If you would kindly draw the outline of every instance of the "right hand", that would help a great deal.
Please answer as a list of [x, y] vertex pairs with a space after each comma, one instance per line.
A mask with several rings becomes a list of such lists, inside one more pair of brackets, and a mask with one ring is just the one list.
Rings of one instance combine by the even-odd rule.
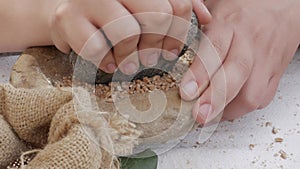
[[197, 55], [188, 72], [184, 76], [181, 83], [181, 95], [183, 99], [188, 100], [198, 99], [193, 110], [193, 114], [197, 121], [202, 124], [209, 124], [218, 122], [221, 117], [225, 120], [232, 120], [252, 111], [266, 107], [272, 100], [275, 95], [280, 80], [286, 68], [289, 64], [295, 53], [300, 43], [300, 21], [298, 17], [300, 13], [299, 10], [300, 5], [299, 0], [284, 1], [278, 0], [267, 0], [263, 1], [257, 0], [245, 0], [242, 2], [239, 0], [208, 0], [207, 5], [213, 16], [213, 20], [202, 29], [207, 38], [202, 38]]
[[[54, 44], [58, 49], [65, 53], [69, 53], [71, 48], [85, 59], [90, 61], [106, 72], [112, 73], [118, 68], [125, 74], [134, 74], [138, 69], [140, 61], [145, 66], [150, 67], [156, 64], [162, 51], [161, 49], [169, 51], [176, 55], [171, 56], [163, 52], [163, 56], [168, 60], [175, 59], [183, 47], [183, 42], [163, 35], [173, 34], [187, 34], [188, 28], [173, 21], [171, 16], [174, 15], [184, 19], [190, 22], [192, 11], [194, 10], [202, 24], [209, 22], [211, 17], [207, 9], [200, 0], [155, 0], [151, 1], [145, 0], [87, 0], [83, 1], [79, 0], [70, 0], [66, 1], [60, 0], [50, 17], [51, 33], [51, 37]], [[147, 12], [157, 12], [162, 13], [157, 17], [147, 17], [147, 15], [134, 15]], [[142, 34], [145, 32], [159, 32], [159, 34]], [[111, 42], [113, 49], [108, 45], [107, 40]], [[151, 48], [156, 50], [145, 50], [141, 52], [144, 49], [149, 49]], [[100, 27], [103, 31], [98, 31]]]

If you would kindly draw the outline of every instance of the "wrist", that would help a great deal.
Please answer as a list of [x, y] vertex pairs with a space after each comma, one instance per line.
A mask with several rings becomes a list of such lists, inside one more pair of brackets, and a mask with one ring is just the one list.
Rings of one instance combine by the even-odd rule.
[[51, 45], [50, 31], [49, 30], [50, 28], [45, 17], [45, 1], [51, 1], [49, 0], [42, 1], [30, 0], [26, 1], [10, 0], [4, 0], [0, 2], [0, 18], [3, 23], [0, 29], [0, 51], [4, 52], [21, 51], [29, 47], [34, 46], [38, 46]]
[[23, 48], [27, 48], [33, 46], [40, 46], [51, 45], [50, 27], [49, 26], [47, 17], [47, 10], [46, 6], [50, 6], [50, 1], [52, 0], [38, 1], [34, 0], [30, 0], [28, 1], [16, 1], [15, 5], [14, 6], [16, 12], [14, 20], [15, 19], [16, 20], [15, 24], [18, 24], [19, 30], [21, 30], [20, 32], [16, 33], [22, 42], [22, 44]]

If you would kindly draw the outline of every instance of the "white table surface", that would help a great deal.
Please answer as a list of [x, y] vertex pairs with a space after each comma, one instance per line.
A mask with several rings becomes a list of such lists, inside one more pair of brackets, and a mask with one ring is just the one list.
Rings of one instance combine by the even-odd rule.
[[[300, 169], [300, 51], [298, 51], [282, 79], [276, 95], [272, 103], [266, 108], [262, 110], [253, 112], [241, 118], [234, 120], [234, 122], [225, 122], [221, 123], [211, 138], [205, 143], [199, 145], [195, 143], [195, 134], [190, 134], [187, 140], [171, 150], [163, 154], [159, 155], [159, 169], [250, 169], [275, 169], [279, 168], [290, 169]], [[0, 83], [8, 82], [10, 70], [19, 56], [10, 56], [6, 57], [0, 56]], [[285, 151], [288, 155], [287, 159], [283, 159], [279, 156], [273, 156], [281, 150]], [[282, 143], [273, 143], [276, 137], [284, 138]], [[272, 127], [279, 128], [278, 134], [272, 134]], [[252, 150], [248, 149], [250, 144], [256, 145]], [[272, 123], [272, 126], [265, 127], [266, 122]]]

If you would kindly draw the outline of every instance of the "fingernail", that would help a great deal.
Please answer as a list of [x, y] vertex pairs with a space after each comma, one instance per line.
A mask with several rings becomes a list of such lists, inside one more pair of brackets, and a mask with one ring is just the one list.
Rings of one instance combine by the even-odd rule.
[[191, 81], [187, 83], [183, 86], [182, 90], [183, 88], [183, 91], [185, 94], [186, 95], [190, 98], [192, 99], [196, 96], [198, 88], [198, 86], [196, 82], [195, 81]]
[[204, 119], [201, 119], [205, 121], [207, 118], [209, 114], [212, 110], [211, 111], [212, 107], [210, 104], [203, 104], [202, 106], [201, 104], [198, 110], [198, 115], [199, 115]]
[[151, 67], [156, 65], [158, 61], [159, 57], [159, 55], [155, 53], [151, 54], [147, 57], [147, 66]]
[[136, 73], [136, 72], [138, 68], [136, 64], [132, 62], [128, 62], [130, 63], [125, 64], [123, 68], [123, 73], [128, 74], [126, 75], [130, 75]]
[[165, 56], [163, 57], [167, 60], [171, 60], [170, 61], [174, 60], [178, 58], [178, 52], [179, 54], [178, 49], [174, 49], [169, 52], [165, 52]]
[[111, 63], [107, 65], [106, 68], [109, 73], [113, 73], [117, 68], [117, 66], [113, 63]]

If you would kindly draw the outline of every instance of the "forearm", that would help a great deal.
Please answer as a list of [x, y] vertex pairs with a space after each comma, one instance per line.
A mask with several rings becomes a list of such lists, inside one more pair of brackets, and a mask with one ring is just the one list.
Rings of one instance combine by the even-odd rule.
[[1, 23], [0, 30], [0, 52], [5, 52], [20, 51], [28, 47], [33, 46], [51, 45], [52, 44], [50, 36], [49, 19], [49, 13], [55, 5], [55, 0], [45, 0], [41, 1], [31, 0], [24, 0], [20, 1], [16, 0], [0, 0], [0, 19]]

